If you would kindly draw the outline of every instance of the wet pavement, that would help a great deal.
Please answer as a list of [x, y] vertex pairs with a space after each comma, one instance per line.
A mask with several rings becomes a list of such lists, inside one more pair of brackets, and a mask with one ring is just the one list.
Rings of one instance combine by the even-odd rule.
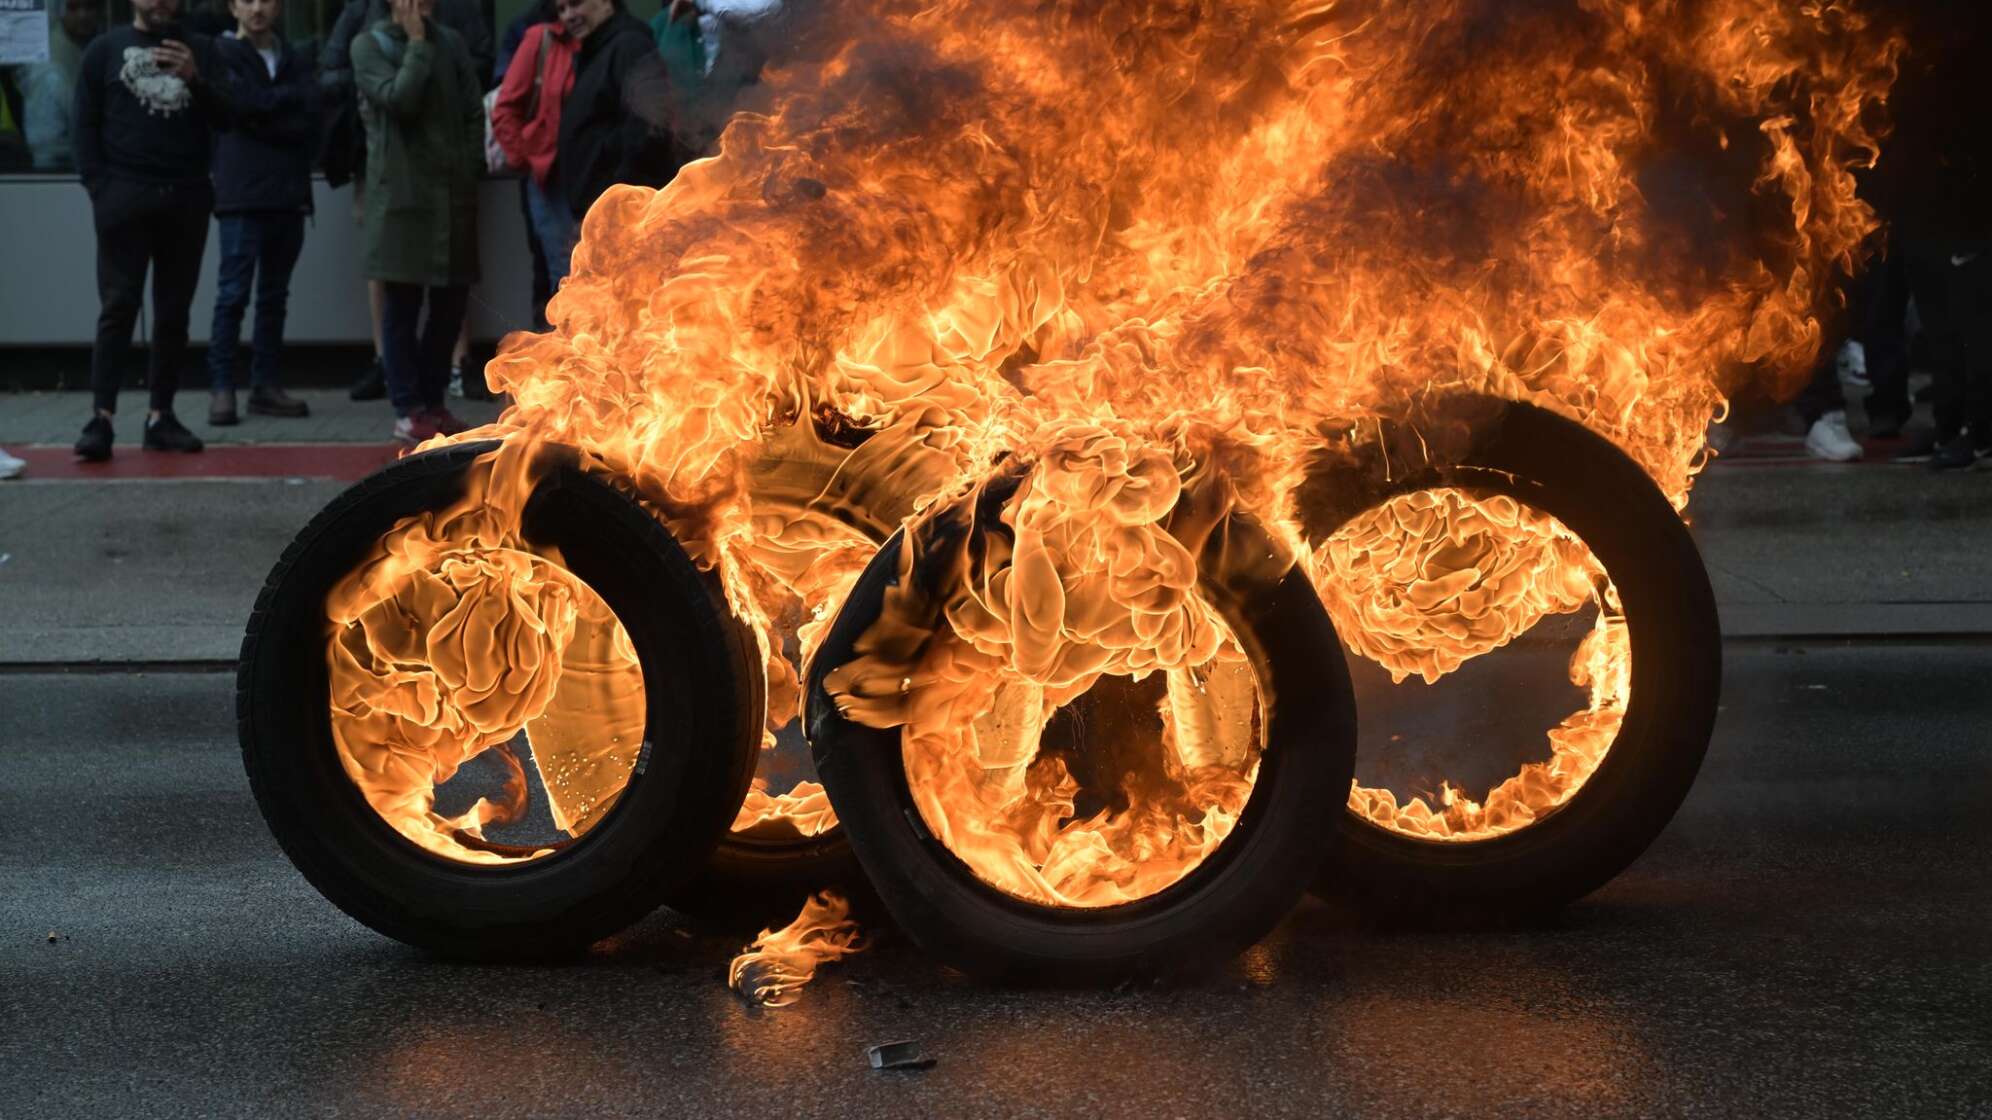
[[[324, 903], [282, 859], [250, 802], [233, 739], [231, 675], [216, 673], [5, 673], [0, 691], [0, 1116], [1002, 1116], [1069, 1115], [1992, 1116], [1992, 728], [1984, 714], [1992, 645], [1732, 643], [1724, 712], [1699, 786], [1657, 846], [1614, 883], [1535, 929], [1443, 934], [1367, 929], [1359, 917], [1311, 902], [1250, 954], [1201, 982], [1106, 992], [998, 991], [943, 971], [894, 939], [825, 973], [789, 1009], [749, 1009], [723, 986], [724, 963], [741, 938], [691, 934], [664, 913], [569, 967], [493, 968], [441, 963], [377, 937]], [[905, 1037], [939, 1061], [927, 1072], [869, 1071], [864, 1047]]]

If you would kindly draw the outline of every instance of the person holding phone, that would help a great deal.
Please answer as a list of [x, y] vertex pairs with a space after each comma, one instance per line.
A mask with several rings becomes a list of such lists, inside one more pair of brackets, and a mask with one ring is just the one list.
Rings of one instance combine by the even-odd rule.
[[150, 403], [142, 443], [147, 450], [198, 452], [204, 444], [174, 416], [173, 406], [187, 345], [189, 312], [205, 247], [213, 198], [209, 177], [211, 126], [227, 118], [226, 94], [207, 79], [219, 71], [211, 38], [185, 32], [176, 22], [180, 0], [132, 0], [133, 22], [98, 36], [82, 54], [74, 97], [74, 154], [80, 177], [91, 198], [96, 232], [100, 310], [92, 356], [93, 413], [74, 449], [84, 461], [106, 461], [112, 454], [114, 416], [122, 371], [150, 271], [154, 288], [149, 362]]

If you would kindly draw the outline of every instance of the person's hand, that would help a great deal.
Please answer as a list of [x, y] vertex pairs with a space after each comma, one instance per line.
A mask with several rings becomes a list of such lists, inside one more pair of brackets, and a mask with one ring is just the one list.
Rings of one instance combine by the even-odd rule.
[[161, 70], [175, 75], [190, 86], [199, 83], [200, 76], [195, 56], [187, 44], [177, 40], [166, 40], [158, 47], [153, 49], [154, 62]]
[[668, 7], [668, 22], [674, 23], [696, 18], [697, 14], [697, 6], [694, 0], [670, 0]]
[[397, 25], [404, 31], [411, 42], [420, 42], [426, 38], [426, 25], [420, 12], [419, 0], [391, 0], [392, 17]]

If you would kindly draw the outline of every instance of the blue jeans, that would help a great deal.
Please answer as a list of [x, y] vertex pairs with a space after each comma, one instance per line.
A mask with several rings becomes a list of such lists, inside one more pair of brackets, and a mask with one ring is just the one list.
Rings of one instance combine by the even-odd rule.
[[251, 385], [260, 388], [276, 388], [291, 275], [303, 246], [304, 215], [296, 213], [244, 213], [219, 215], [220, 262], [208, 356], [210, 378], [215, 391], [231, 390], [242, 319], [249, 303], [253, 280], [256, 306], [252, 346]]
[[561, 282], [570, 271], [572, 254], [579, 237], [579, 221], [573, 217], [564, 200], [550, 195], [529, 175], [525, 179], [529, 215], [545, 255], [550, 291], [557, 291]]

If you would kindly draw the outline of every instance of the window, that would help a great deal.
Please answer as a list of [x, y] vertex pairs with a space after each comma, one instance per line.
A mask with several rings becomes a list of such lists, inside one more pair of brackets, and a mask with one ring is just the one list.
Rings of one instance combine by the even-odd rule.
[[[129, 23], [132, 17], [129, 0], [108, 0], [89, 0], [46, 0], [49, 50], [45, 61], [0, 67], [0, 173], [46, 172], [73, 173], [74, 167], [69, 127], [76, 76], [83, 49], [108, 26]], [[318, 52], [346, 0], [285, 0], [280, 33], [315, 63]], [[183, 22], [190, 30], [217, 35], [235, 26], [226, 0], [191, 0], [183, 4]]]

